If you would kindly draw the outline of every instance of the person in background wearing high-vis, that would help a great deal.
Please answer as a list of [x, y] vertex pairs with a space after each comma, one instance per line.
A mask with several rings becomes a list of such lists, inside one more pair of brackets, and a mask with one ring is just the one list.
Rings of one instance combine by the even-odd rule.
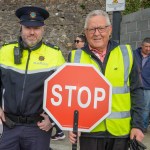
[[[135, 137], [138, 141], [142, 141], [144, 137], [143, 131], [143, 119], [142, 117], [144, 105], [142, 101], [143, 99], [143, 92], [141, 86], [141, 82], [139, 78], [138, 73], [137, 67], [134, 61], [132, 51], [130, 45], [120, 45], [110, 39], [112, 28], [109, 17], [107, 13], [101, 10], [94, 10], [88, 14], [86, 18], [85, 23], [84, 29], [88, 44], [81, 50], [72, 50], [68, 57], [68, 61], [77, 63], [86, 64], [91, 64], [95, 66], [99, 71], [103, 73], [105, 77], [109, 80], [112, 85], [112, 99], [111, 114], [92, 130], [90, 133], [82, 132], [78, 135], [80, 139], [80, 150], [128, 150], [129, 139], [133, 139]], [[69, 139], [71, 143], [76, 143], [76, 135], [69, 131]]]
[[52, 45], [44, 42], [42, 40], [44, 33], [44, 20], [49, 17], [48, 11], [42, 8], [30, 6], [25, 6], [20, 8], [16, 10], [16, 15], [20, 20], [20, 28], [21, 26], [19, 41], [3, 45], [0, 50], [0, 114], [0, 118], [3, 122], [4, 126], [2, 137], [0, 139], [0, 150], [49, 150], [50, 141], [52, 130], [53, 123], [43, 109], [43, 104], [44, 82], [58, 67], [65, 63], [64, 57], [58, 47]]

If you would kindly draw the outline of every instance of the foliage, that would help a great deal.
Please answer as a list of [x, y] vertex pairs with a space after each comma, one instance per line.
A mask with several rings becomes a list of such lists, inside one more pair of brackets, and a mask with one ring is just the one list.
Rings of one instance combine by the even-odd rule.
[[126, 0], [126, 8], [124, 12], [123, 10], [123, 13], [124, 15], [132, 13], [137, 11], [141, 9], [142, 8], [146, 9], [144, 8], [150, 8], [150, 0]]
[[141, 7], [144, 8], [150, 8], [150, 0], [142, 0], [141, 3]]

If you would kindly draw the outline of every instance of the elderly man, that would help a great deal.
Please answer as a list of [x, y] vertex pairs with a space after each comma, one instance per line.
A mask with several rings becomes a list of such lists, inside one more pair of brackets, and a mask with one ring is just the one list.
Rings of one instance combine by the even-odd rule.
[[[103, 73], [105, 77], [109, 80], [112, 85], [112, 101], [111, 114], [103, 121], [98, 125], [89, 133], [81, 133], [80, 140], [80, 149], [83, 150], [128, 150], [128, 146], [129, 136], [132, 140], [134, 137], [141, 142], [144, 136], [142, 131], [143, 129], [143, 121], [142, 117], [143, 109], [143, 102], [142, 104], [143, 96], [143, 92], [141, 88], [141, 83], [138, 75], [138, 71], [133, 58], [132, 51], [129, 45], [120, 45], [110, 39], [112, 28], [109, 18], [108, 14], [101, 10], [96, 10], [89, 13], [86, 19], [84, 28], [88, 43], [82, 50], [74, 50], [69, 54], [68, 61], [73, 62], [87, 64], [93, 64], [97, 69]], [[69, 134], [69, 138], [72, 143], [76, 143], [76, 135], [71, 132]]]
[[21, 34], [17, 42], [12, 42], [3, 46], [0, 50], [0, 111], [0, 118], [3, 122], [4, 126], [3, 134], [0, 140], [0, 149], [3, 150], [48, 150], [49, 148], [51, 133], [53, 124], [50, 120], [47, 114], [44, 113], [43, 108], [43, 99], [44, 83], [45, 79], [51, 75], [55, 70], [65, 62], [64, 58], [60, 50], [54, 46], [42, 42], [44, 31], [44, 20], [49, 17], [49, 12], [42, 8], [28, 6], [20, 8], [16, 11], [16, 16], [20, 19], [21, 29]]

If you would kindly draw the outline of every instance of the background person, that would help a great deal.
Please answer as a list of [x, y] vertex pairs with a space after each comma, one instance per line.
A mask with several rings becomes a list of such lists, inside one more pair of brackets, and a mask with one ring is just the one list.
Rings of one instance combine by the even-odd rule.
[[86, 42], [86, 38], [85, 35], [80, 34], [82, 35], [78, 35], [74, 41], [75, 43], [75, 48], [79, 49], [85, 46]]
[[149, 123], [150, 105], [150, 37], [146, 37], [142, 42], [141, 47], [137, 48], [134, 52], [134, 54], [136, 59], [137, 65], [138, 63], [139, 72], [141, 76], [143, 86], [144, 90], [144, 98], [145, 108], [143, 118], [144, 116], [144, 131], [146, 134], [148, 127]]
[[20, 8], [16, 11], [16, 16], [20, 19], [21, 29], [21, 33], [18, 41], [6, 44], [0, 49], [0, 110], [0, 118], [4, 123], [4, 129], [2, 137], [0, 139], [0, 150], [38, 150], [47, 150], [49, 149], [51, 133], [53, 124], [50, 120], [48, 115], [44, 113], [43, 107], [43, 103], [44, 81], [60, 66], [65, 62], [64, 58], [61, 52], [58, 48], [55, 48], [48, 44], [41, 42], [44, 34], [44, 20], [49, 17], [49, 13], [44, 9], [37, 7], [28, 6]]
[[[143, 129], [143, 111], [144, 105], [142, 101], [143, 99], [143, 91], [141, 87], [141, 83], [139, 78], [138, 71], [136, 64], [133, 58], [131, 47], [128, 45], [121, 45], [109, 39], [112, 32], [112, 28], [109, 17], [107, 13], [101, 10], [96, 10], [89, 13], [86, 18], [85, 23], [84, 29], [88, 44], [81, 50], [72, 50], [68, 57], [68, 61], [71, 62], [87, 64], [93, 64], [98, 70], [102, 72], [112, 85], [112, 99], [111, 114], [103, 121], [98, 125], [89, 133], [81, 133], [80, 140], [80, 149], [83, 150], [128, 150], [128, 144], [129, 138], [132, 139], [135, 137], [138, 141], [142, 141], [144, 135], [142, 131]], [[76, 136], [73, 132], [69, 132], [69, 138], [72, 143], [76, 142]]]

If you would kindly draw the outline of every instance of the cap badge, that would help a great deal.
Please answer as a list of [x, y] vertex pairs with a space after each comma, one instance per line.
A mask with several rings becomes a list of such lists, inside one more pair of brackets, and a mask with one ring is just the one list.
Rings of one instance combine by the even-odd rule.
[[30, 17], [32, 18], [36, 18], [36, 13], [34, 12], [30, 12]]

